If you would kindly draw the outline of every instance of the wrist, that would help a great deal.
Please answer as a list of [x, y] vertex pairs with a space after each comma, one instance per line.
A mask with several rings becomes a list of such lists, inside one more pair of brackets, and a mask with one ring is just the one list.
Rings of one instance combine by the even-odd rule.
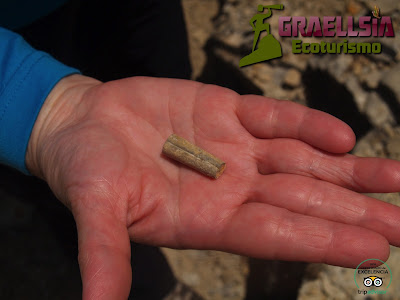
[[76, 121], [79, 117], [78, 108], [82, 101], [84, 94], [92, 87], [102, 83], [98, 80], [78, 74], [74, 74], [61, 79], [54, 87], [47, 97], [43, 105], [35, 122], [29, 141], [26, 153], [25, 160], [26, 166], [30, 173], [45, 180], [46, 178], [45, 170], [48, 169], [48, 162], [51, 158], [46, 150], [51, 142], [54, 141], [57, 134], [61, 129]]

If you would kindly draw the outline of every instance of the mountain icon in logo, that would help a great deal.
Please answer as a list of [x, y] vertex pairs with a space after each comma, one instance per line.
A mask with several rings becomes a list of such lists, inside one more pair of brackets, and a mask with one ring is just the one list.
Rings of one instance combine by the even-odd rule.
[[[263, 13], [266, 8], [267, 12], [266, 13], [258, 14], [254, 15], [250, 22], [254, 32], [254, 39], [253, 44], [252, 53], [244, 57], [240, 60], [239, 67], [243, 67], [260, 62], [283, 56], [282, 55], [282, 49], [280, 44], [278, 40], [271, 34], [270, 29], [270, 25], [263, 22], [267, 19], [272, 16], [272, 9], [280, 10], [284, 9], [283, 5], [272, 5], [268, 6], [258, 5], [258, 11]], [[259, 41], [260, 34], [264, 31], [268, 34]]]

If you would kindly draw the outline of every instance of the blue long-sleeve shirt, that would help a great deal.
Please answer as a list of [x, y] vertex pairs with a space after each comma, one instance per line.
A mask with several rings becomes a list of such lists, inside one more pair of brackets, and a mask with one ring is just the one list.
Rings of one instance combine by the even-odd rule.
[[22, 37], [15, 33], [6, 29], [0, 27], [0, 163], [11, 166], [29, 175], [25, 165], [25, 155], [31, 132], [39, 112], [45, 99], [57, 82], [66, 76], [78, 72], [77, 70], [64, 65], [45, 53], [34, 49], [24, 41]]

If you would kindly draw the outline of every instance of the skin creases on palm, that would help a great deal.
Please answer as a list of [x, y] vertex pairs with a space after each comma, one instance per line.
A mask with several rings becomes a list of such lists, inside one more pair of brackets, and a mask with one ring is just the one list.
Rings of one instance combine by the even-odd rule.
[[[400, 208], [368, 197], [357, 192], [395, 192], [400, 190], [400, 163], [386, 159], [360, 158], [347, 154], [355, 144], [354, 133], [346, 124], [327, 114], [289, 102], [251, 95], [241, 96], [225, 88], [184, 80], [135, 77], [106, 83], [92, 82], [88, 85], [86, 76], [74, 75], [62, 82], [74, 80], [74, 84], [48, 100], [35, 125], [30, 145], [33, 161], [26, 159], [31, 171], [46, 180], [58, 198], [70, 208], [77, 223], [79, 242], [79, 260], [82, 274], [84, 299], [120, 299], [129, 292], [131, 276], [130, 257], [130, 240], [151, 245], [181, 248], [214, 249], [268, 259], [295, 260], [326, 263], [354, 268], [362, 261], [371, 257], [386, 260], [389, 254], [389, 244], [400, 246]], [[225, 172], [218, 180], [208, 178], [162, 155], [161, 148], [171, 133], [176, 133], [225, 161], [227, 165]]]

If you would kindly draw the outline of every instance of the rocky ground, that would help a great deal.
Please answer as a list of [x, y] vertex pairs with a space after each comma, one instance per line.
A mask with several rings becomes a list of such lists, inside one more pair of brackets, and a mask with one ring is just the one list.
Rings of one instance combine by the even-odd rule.
[[[255, 13], [259, 1], [219, 0], [183, 0], [189, 31], [192, 63], [194, 68], [193, 79], [225, 86], [233, 89], [240, 93], [253, 93], [296, 102], [331, 113], [350, 124], [356, 133], [358, 141], [353, 153], [360, 156], [374, 156], [400, 159], [400, 37], [379, 39], [383, 46], [383, 52], [378, 55], [311, 55], [291, 53], [291, 39], [280, 38], [277, 31], [278, 17], [268, 19], [274, 35], [280, 41], [283, 49], [283, 58], [239, 69], [239, 60], [251, 52], [253, 34], [248, 22]], [[177, 277], [205, 299], [346, 299], [358, 299], [357, 290], [353, 280], [354, 270], [324, 265], [261, 261], [213, 251], [180, 251], [163, 249]], [[375, 5], [379, 5], [382, 14], [392, 16], [395, 34], [400, 28], [400, 3], [393, 1], [310, 1], [268, 1], [268, 4], [285, 4], [285, 10], [274, 15], [322, 16], [327, 15], [358, 16], [369, 15]], [[379, 299], [400, 299], [400, 285], [395, 283], [400, 277], [400, 250], [392, 248], [389, 263], [395, 278], [386, 296], [373, 296]], [[376, 198], [400, 205], [399, 193], [385, 195], [373, 194]]]
[[[356, 133], [358, 141], [353, 153], [362, 156], [374, 156], [400, 159], [400, 37], [381, 39], [385, 51], [378, 55], [292, 55], [291, 50], [291, 39], [280, 38], [277, 31], [277, 16], [289, 15], [308, 16], [336, 15], [357, 17], [369, 14], [374, 5], [378, 4], [383, 14], [391, 16], [395, 26], [395, 33], [399, 32], [400, 4], [395, 1], [330, 0], [268, 1], [264, 4], [284, 4], [286, 8], [269, 19], [274, 36], [282, 43], [283, 58], [239, 69], [239, 60], [251, 52], [253, 34], [248, 22], [255, 13], [259, 0], [182, 0], [188, 27], [194, 80], [230, 87], [240, 93], [253, 93], [296, 102], [331, 113], [350, 124]], [[0, 247], [1, 299], [79, 299], [81, 290], [78, 266], [76, 262], [77, 246], [73, 219], [66, 209], [54, 199], [42, 184], [33, 179], [20, 180], [19, 175], [9, 170], [0, 168], [0, 233], [4, 247]], [[353, 270], [325, 265], [259, 260], [213, 251], [178, 250], [162, 249], [173, 272], [179, 281], [166, 300], [194, 300], [321, 299], [358, 299], [353, 279]], [[379, 299], [400, 299], [400, 250], [393, 248], [388, 263], [394, 274], [393, 283], [385, 297], [373, 296]], [[373, 194], [379, 199], [400, 205], [400, 198], [398, 193], [385, 195]], [[157, 266], [150, 275], [157, 285]]]

